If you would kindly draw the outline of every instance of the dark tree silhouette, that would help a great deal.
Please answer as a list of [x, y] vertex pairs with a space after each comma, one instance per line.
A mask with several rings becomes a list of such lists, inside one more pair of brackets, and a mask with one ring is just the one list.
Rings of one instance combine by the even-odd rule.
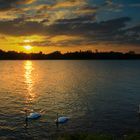
[[140, 54], [137, 54], [133, 51], [129, 51], [128, 53], [114, 52], [113, 51], [109, 52], [100, 52], [96, 50], [95, 52], [90, 51], [92, 50], [84, 51], [83, 51], [69, 52], [62, 54], [62, 53], [58, 51], [48, 54], [43, 54], [42, 52], [36, 53], [32, 53], [28, 54], [21, 52], [20, 53], [13, 51], [7, 51], [0, 50], [0, 60], [52, 60], [59, 59], [73, 60], [80, 59], [78, 60], [98, 59], [96, 60], [108, 59], [108, 60], [115, 59], [140, 59]]

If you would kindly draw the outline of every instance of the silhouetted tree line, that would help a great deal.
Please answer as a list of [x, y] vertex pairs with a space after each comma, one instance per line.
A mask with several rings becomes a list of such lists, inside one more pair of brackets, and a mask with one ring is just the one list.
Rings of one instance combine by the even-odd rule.
[[109, 52], [98, 52], [97, 50], [94, 52], [90, 50], [86, 51], [67, 52], [67, 53], [62, 54], [62, 53], [58, 51], [48, 54], [43, 54], [42, 52], [36, 53], [31, 53], [29, 54], [21, 52], [20, 53], [13, 51], [7, 51], [0, 50], [0, 60], [28, 60], [26, 59], [33, 60], [46, 60], [61, 59], [72, 60], [77, 59], [81, 60], [90, 59], [121, 59], [140, 59], [140, 54], [137, 54], [133, 51], [129, 51], [128, 53], [114, 52], [113, 51]]

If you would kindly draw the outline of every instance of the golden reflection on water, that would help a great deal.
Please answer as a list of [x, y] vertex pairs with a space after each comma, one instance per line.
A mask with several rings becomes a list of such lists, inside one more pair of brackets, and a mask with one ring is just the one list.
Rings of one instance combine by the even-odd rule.
[[30, 102], [34, 100], [35, 96], [35, 94], [33, 92], [33, 81], [34, 83], [33, 78], [33, 73], [32, 75], [33, 71], [34, 68], [33, 67], [32, 61], [25, 61], [24, 66], [25, 74], [24, 72], [25, 81], [27, 88], [27, 95], [26, 93], [27, 102]]

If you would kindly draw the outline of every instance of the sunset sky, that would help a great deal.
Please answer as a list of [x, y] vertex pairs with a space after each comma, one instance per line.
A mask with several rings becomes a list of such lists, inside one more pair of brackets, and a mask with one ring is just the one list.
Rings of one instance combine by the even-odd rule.
[[37, 52], [41, 51], [45, 53], [49, 53], [55, 51], [67, 52], [68, 51], [89, 50], [93, 50], [97, 49], [100, 51], [121, 51], [125, 52], [130, 50], [135, 52], [140, 53], [140, 0], [0, 0], [0, 49], [8, 51], [9, 50], [28, 52]]

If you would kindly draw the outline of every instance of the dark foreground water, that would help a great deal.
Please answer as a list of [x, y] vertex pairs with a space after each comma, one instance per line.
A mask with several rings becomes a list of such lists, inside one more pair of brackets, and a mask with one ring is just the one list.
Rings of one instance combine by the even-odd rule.
[[[140, 103], [140, 61], [0, 61], [0, 139], [28, 139], [26, 138], [43, 139], [56, 133], [67, 132], [97, 132], [113, 134], [123, 134], [136, 132], [140, 132], [140, 120], [137, 113], [138, 107]], [[27, 108], [29, 112], [36, 111], [42, 111], [43, 113], [42, 117], [38, 120], [34, 121], [30, 121], [27, 128], [25, 126], [25, 118], [24, 109]], [[57, 113], [70, 117], [70, 121], [57, 129], [54, 122]]]

